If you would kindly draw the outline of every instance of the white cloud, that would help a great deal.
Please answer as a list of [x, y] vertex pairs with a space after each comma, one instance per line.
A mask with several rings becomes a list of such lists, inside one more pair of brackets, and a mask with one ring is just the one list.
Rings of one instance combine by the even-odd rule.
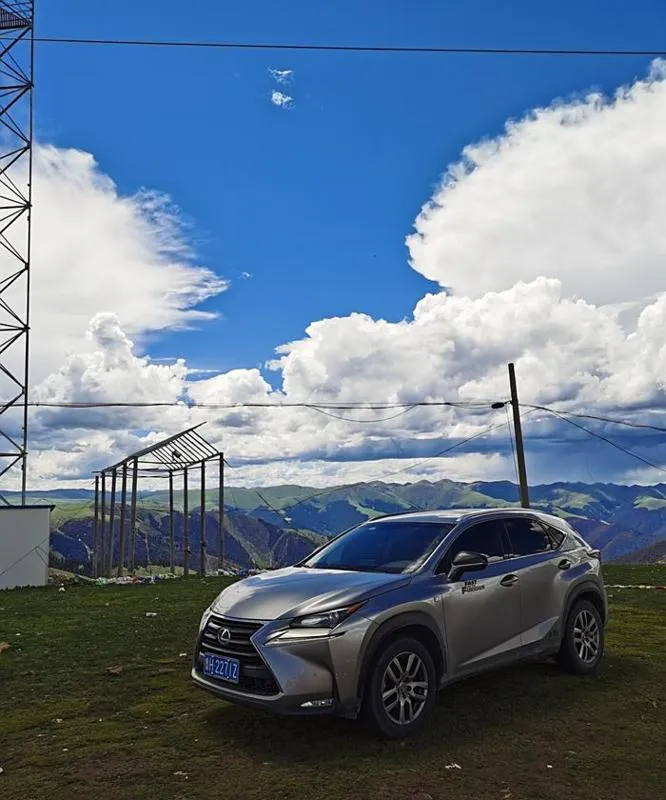
[[666, 153], [662, 134], [666, 123], [666, 61], [656, 62], [648, 79], [620, 89], [611, 100], [594, 93], [581, 100], [538, 109], [524, 119], [507, 123], [505, 135], [465, 147], [462, 159], [448, 169], [437, 192], [418, 216], [415, 233], [407, 239], [413, 267], [420, 273], [459, 294], [480, 298], [487, 292], [508, 288], [519, 280], [531, 281], [541, 276], [560, 278], [565, 296], [578, 295], [597, 305], [641, 300], [664, 289], [663, 266], [666, 261]]
[[281, 108], [290, 108], [293, 103], [293, 98], [290, 96], [282, 92], [274, 89], [271, 93], [271, 101], [274, 106]]
[[248, 280], [252, 278], [253, 278], [253, 274], [249, 272], [245, 271], [241, 272], [240, 277], [244, 280]]
[[269, 72], [276, 81], [281, 84], [288, 84], [293, 80], [294, 76], [294, 70], [290, 69], [283, 69], [269, 68]]
[[[61, 301], [78, 318], [62, 323], [75, 351], [67, 357], [57, 342], [36, 395], [45, 399], [181, 399], [216, 404], [316, 401], [494, 400], [507, 398], [506, 362], [516, 361], [522, 402], [610, 412], [637, 418], [643, 408], [664, 408], [666, 364], [666, 293], [658, 267], [666, 253], [666, 213], [661, 186], [666, 183], [666, 153], [657, 136], [666, 125], [666, 74], [658, 65], [649, 79], [621, 91], [612, 103], [597, 99], [544, 109], [509, 127], [505, 137], [469, 148], [465, 155], [474, 169], [455, 167], [417, 221], [418, 234], [408, 239], [414, 268], [453, 290], [426, 295], [415, 307], [413, 317], [395, 324], [360, 313], [312, 322], [302, 339], [281, 346], [271, 365], [282, 379], [275, 392], [257, 369], [240, 369], [198, 380], [183, 361], [160, 365], [136, 353], [130, 341], [147, 330], [191, 321], [197, 294], [222, 288], [188, 259], [163, 258], [161, 228], [146, 225], [140, 200], [124, 201], [102, 180], [98, 229], [107, 232], [106, 216], [114, 223], [119, 202], [143, 235], [123, 238], [124, 227], [113, 226], [110, 247], [128, 250], [159, 284], [139, 280], [128, 311], [115, 286], [114, 259], [101, 257], [99, 294], [93, 294], [80, 266]], [[232, 481], [329, 483], [380, 477], [506, 419], [505, 414], [422, 407], [391, 421], [352, 424], [305, 409], [193, 409], [184, 405], [164, 410], [39, 411], [35, 416], [41, 451], [34, 460], [35, 479], [89, 473], [93, 460], [118, 451], [129, 452], [139, 443], [208, 419], [205, 435], [241, 466]], [[608, 448], [593, 468], [581, 458], [581, 439], [558, 446], [565, 432], [549, 418], [529, 417], [525, 429], [534, 454], [529, 464], [533, 479], [618, 477], [637, 466]], [[440, 459], [433, 459], [395, 480], [430, 477], [514, 477], [505, 429]], [[53, 221], [50, 246], [59, 256], [56, 275], [66, 262], [96, 263], [85, 225], [60, 227]], [[174, 307], [167, 301], [173, 263], [188, 288]], [[643, 440], [641, 453], [658, 462], [662, 444]], [[388, 414], [356, 411], [340, 415], [371, 420]], [[74, 201], [80, 191], [77, 181], [66, 183], [60, 175]], [[83, 170], [83, 198], [89, 198], [89, 170]], [[145, 323], [138, 312], [156, 303]], [[89, 328], [86, 347], [76, 337]], [[91, 204], [75, 201], [82, 215]], [[58, 302], [50, 309], [55, 327]], [[176, 254], [186, 247], [177, 239]], [[64, 202], [56, 192], [50, 202]]]

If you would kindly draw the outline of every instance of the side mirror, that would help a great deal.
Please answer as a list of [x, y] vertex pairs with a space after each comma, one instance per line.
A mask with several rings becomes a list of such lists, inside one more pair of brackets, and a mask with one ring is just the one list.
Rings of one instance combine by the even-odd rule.
[[456, 581], [466, 572], [484, 570], [488, 565], [488, 558], [484, 555], [480, 553], [467, 551], [461, 551], [454, 558], [450, 569], [447, 576], [449, 580]]

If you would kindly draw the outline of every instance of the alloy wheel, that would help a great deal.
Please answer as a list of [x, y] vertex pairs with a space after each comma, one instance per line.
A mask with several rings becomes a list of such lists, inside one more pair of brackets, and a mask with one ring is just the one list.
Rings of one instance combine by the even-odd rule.
[[600, 632], [598, 623], [594, 615], [588, 609], [584, 609], [579, 612], [574, 621], [573, 628], [573, 636], [575, 649], [580, 661], [586, 664], [594, 662], [598, 655], [600, 644]]
[[425, 665], [421, 658], [414, 652], [402, 652], [395, 656], [386, 667], [382, 680], [382, 700], [384, 709], [389, 718], [398, 725], [409, 725], [418, 718], [425, 708], [429, 690], [428, 673]]

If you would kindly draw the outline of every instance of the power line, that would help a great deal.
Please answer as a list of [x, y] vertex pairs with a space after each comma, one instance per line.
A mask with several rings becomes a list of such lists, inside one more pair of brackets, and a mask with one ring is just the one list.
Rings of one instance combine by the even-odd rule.
[[338, 490], [342, 488], [348, 489], [374, 482], [383, 482], [388, 478], [398, 475], [425, 464], [450, 452], [476, 439], [486, 435], [500, 428], [503, 428], [508, 423], [504, 422], [499, 424], [491, 426], [446, 448], [435, 454], [426, 458], [418, 460], [407, 466], [382, 475], [370, 481], [365, 480], [346, 485], [343, 487], [337, 486], [328, 488], [310, 495], [298, 501], [289, 508], [291, 510], [306, 502]]
[[223, 410], [262, 408], [295, 408], [320, 410], [385, 410], [400, 409], [411, 410], [418, 407], [444, 407], [478, 409], [491, 408], [491, 401], [428, 401], [406, 402], [367, 401], [330, 403], [322, 402], [266, 402], [246, 402], [226, 403], [170, 401], [161, 402], [151, 401], [30, 401], [27, 406], [34, 408], [75, 409], [128, 408], [181, 408], [185, 409], [196, 408]]
[[666, 473], [666, 468], [665, 468], [654, 463], [635, 452], [628, 449], [608, 438], [582, 425], [574, 420], [567, 417], [552, 409], [543, 409], [556, 416], [562, 420], [592, 436], [598, 438], [603, 441], [622, 452], [642, 462], [648, 466], [659, 471]]
[[553, 414], [582, 419], [587, 419], [639, 429], [645, 429], [659, 432], [666, 433], [666, 427], [662, 427], [643, 423], [636, 423], [625, 420], [598, 415], [577, 413], [560, 410], [557, 411], [547, 406], [534, 405], [521, 403], [521, 407], [548, 412]]
[[309, 52], [376, 53], [475, 55], [519, 56], [552, 56], [645, 57], [654, 58], [666, 55], [666, 50], [636, 49], [548, 48], [465, 47], [439, 46], [361, 45], [258, 42], [125, 39], [107, 38], [59, 37], [35, 37], [34, 42], [53, 44], [118, 46], [170, 48], [276, 51]]

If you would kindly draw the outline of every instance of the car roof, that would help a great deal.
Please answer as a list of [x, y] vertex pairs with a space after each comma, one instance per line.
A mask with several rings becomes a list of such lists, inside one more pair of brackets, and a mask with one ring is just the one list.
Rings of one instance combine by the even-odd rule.
[[400, 520], [407, 520], [416, 522], [445, 523], [457, 524], [468, 519], [477, 519], [485, 517], [509, 517], [527, 514], [534, 515], [546, 521], [564, 524], [564, 520], [547, 513], [532, 508], [512, 507], [503, 507], [499, 508], [473, 508], [447, 509], [397, 513], [387, 515], [368, 520], [374, 522]]

